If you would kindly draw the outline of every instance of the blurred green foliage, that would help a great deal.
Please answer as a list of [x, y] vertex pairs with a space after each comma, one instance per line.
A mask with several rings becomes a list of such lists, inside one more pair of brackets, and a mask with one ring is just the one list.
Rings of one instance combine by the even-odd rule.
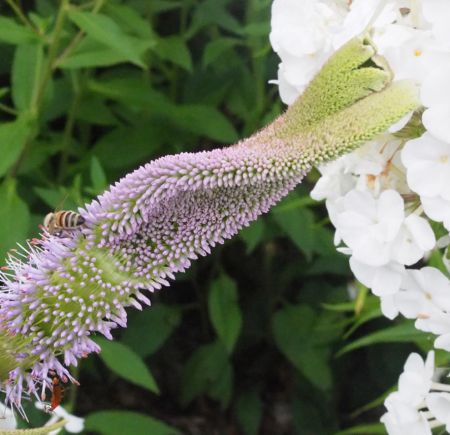
[[[346, 259], [334, 250], [333, 233], [322, 206], [307, 197], [311, 186], [307, 181], [264, 217], [245, 230], [236, 239], [216, 248], [211, 256], [198, 260], [187, 274], [178, 276], [172, 287], [152, 296], [154, 306], [142, 312], [130, 311], [128, 328], [117, 332], [115, 343], [97, 339], [104, 349], [99, 357], [90, 357], [76, 370], [82, 386], [67, 388], [65, 407], [86, 418], [87, 433], [116, 434], [296, 434], [303, 435], [384, 433], [378, 422], [383, 396], [396, 381], [408, 350], [414, 349], [414, 343], [426, 351], [431, 343], [403, 320], [393, 326], [381, 319], [377, 300], [359, 287], [350, 300], [346, 282], [351, 280]], [[76, 209], [136, 166], [165, 154], [208, 149], [230, 143], [255, 132], [282, 111], [276, 87], [267, 82], [275, 77], [278, 62], [269, 45], [270, 0], [95, 0], [91, 1], [47, 0], [0, 2], [0, 257], [18, 242], [36, 235], [44, 215], [54, 208]], [[43, 423], [46, 417], [27, 405], [32, 427]]]

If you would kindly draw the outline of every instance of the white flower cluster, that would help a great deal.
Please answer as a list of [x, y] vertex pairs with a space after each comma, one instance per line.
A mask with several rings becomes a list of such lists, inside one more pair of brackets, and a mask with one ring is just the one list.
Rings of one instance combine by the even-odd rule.
[[[277, 80], [282, 100], [291, 105], [331, 54], [349, 39], [368, 29], [379, 53], [386, 58], [394, 74], [394, 80], [410, 79], [418, 83], [424, 113], [406, 117], [387, 132], [354, 152], [320, 168], [321, 176], [311, 194], [315, 200], [325, 199], [331, 221], [336, 228], [335, 241], [340, 251], [350, 256], [350, 266], [357, 279], [380, 297], [383, 314], [391, 319], [400, 314], [415, 321], [416, 328], [438, 335], [433, 346], [450, 351], [450, 252], [450, 0], [273, 0], [271, 42], [281, 59]], [[407, 402], [392, 399], [387, 402], [389, 412], [383, 419], [390, 434], [431, 434], [426, 416], [415, 411], [414, 417], [423, 422], [427, 430], [394, 429], [396, 424], [408, 413], [399, 410]], [[444, 266], [439, 269], [424, 265], [431, 252], [438, 253]], [[431, 396], [433, 403], [443, 403], [443, 396]], [[447, 410], [450, 414], [450, 395], [445, 396], [449, 406]], [[434, 417], [447, 424], [435, 411]], [[395, 398], [402, 396], [402, 388]], [[427, 402], [429, 409], [435, 406]]]
[[390, 435], [432, 435], [432, 428], [445, 426], [448, 432], [450, 428], [450, 385], [435, 382], [434, 352], [429, 352], [425, 361], [416, 353], [410, 354], [404, 366], [404, 370], [399, 379], [398, 391], [392, 393], [385, 399], [385, 405], [388, 411], [382, 416], [381, 420], [385, 425]]

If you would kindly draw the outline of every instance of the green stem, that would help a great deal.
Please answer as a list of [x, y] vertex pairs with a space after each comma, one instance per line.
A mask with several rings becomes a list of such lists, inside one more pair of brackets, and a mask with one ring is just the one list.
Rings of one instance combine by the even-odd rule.
[[10, 7], [14, 12], [20, 21], [24, 24], [34, 32], [37, 32], [32, 24], [28, 19], [21, 9], [14, 1], [15, 0], [6, 0], [6, 1]]
[[18, 112], [14, 109], [2, 103], [0, 103], [0, 110], [1, 110], [9, 114], [16, 116], [18, 115]]
[[61, 156], [59, 165], [58, 178], [58, 182], [61, 183], [66, 173], [67, 166], [68, 160], [68, 153], [71, 139], [74, 127], [76, 114], [78, 110], [81, 100], [82, 96], [82, 92], [78, 76], [76, 72], [72, 73], [72, 83], [74, 92], [74, 96], [67, 117], [64, 129], [63, 137], [61, 147]]
[[61, 4], [57, 15], [48, 53], [47, 65], [35, 99], [33, 100], [31, 105], [32, 111], [38, 114], [49, 82], [52, 76], [54, 68], [54, 64], [59, 46], [60, 38], [63, 27], [65, 16], [69, 6], [69, 0], [61, 0]]

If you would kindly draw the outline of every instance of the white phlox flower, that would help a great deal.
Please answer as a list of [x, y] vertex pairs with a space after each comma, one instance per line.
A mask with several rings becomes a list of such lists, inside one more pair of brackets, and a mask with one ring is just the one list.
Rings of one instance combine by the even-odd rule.
[[382, 266], [392, 261], [407, 265], [413, 264], [422, 258], [425, 252], [433, 248], [435, 244], [434, 235], [427, 221], [417, 215], [410, 215], [405, 218], [403, 199], [398, 192], [391, 190], [383, 191], [378, 198], [374, 198], [370, 193], [352, 190], [339, 200], [340, 209], [333, 221], [341, 238], [352, 251], [353, 256], [357, 261], [370, 266]]
[[272, 11], [270, 40], [274, 50], [282, 58], [279, 66], [277, 83], [280, 87], [282, 100], [287, 104], [292, 104], [301, 93], [312, 78], [316, 74], [333, 51], [332, 42], [332, 30], [341, 23], [347, 8], [346, 3], [342, 1], [308, 0], [273, 0]]
[[[84, 429], [84, 419], [76, 416], [67, 412], [60, 404], [52, 411], [52, 415], [45, 425], [45, 426], [49, 426], [63, 419], [66, 421], [64, 428], [67, 432], [72, 433], [81, 433]], [[41, 402], [36, 402], [35, 405], [37, 409], [44, 410], [46, 405]], [[55, 435], [60, 432], [61, 429], [57, 429], [57, 430], [50, 432], [50, 435]]]
[[450, 389], [450, 385], [443, 384], [438, 382], [440, 369], [435, 368], [433, 351], [429, 352], [425, 361], [416, 353], [410, 354], [404, 366], [404, 370], [399, 378], [398, 391], [389, 394], [384, 403], [388, 411], [381, 417], [381, 421], [385, 426], [389, 435], [408, 435], [413, 434], [420, 435], [431, 434], [433, 428], [447, 425], [447, 431], [450, 427]]
[[402, 160], [407, 170], [407, 176], [408, 184], [412, 190], [419, 194], [424, 211], [433, 220], [444, 223], [445, 227], [450, 231], [450, 142], [444, 142], [435, 138], [430, 133], [426, 133], [419, 138], [409, 141], [405, 146], [402, 152]]

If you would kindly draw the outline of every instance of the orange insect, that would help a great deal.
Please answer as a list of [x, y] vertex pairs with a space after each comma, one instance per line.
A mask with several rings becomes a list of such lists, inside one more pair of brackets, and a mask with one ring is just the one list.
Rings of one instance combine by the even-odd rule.
[[68, 382], [63, 380], [55, 373], [51, 373], [52, 377], [51, 379], [52, 387], [52, 393], [50, 401], [50, 404], [46, 405], [45, 411], [49, 413], [51, 412], [60, 405], [64, 395], [64, 387], [61, 382]]

